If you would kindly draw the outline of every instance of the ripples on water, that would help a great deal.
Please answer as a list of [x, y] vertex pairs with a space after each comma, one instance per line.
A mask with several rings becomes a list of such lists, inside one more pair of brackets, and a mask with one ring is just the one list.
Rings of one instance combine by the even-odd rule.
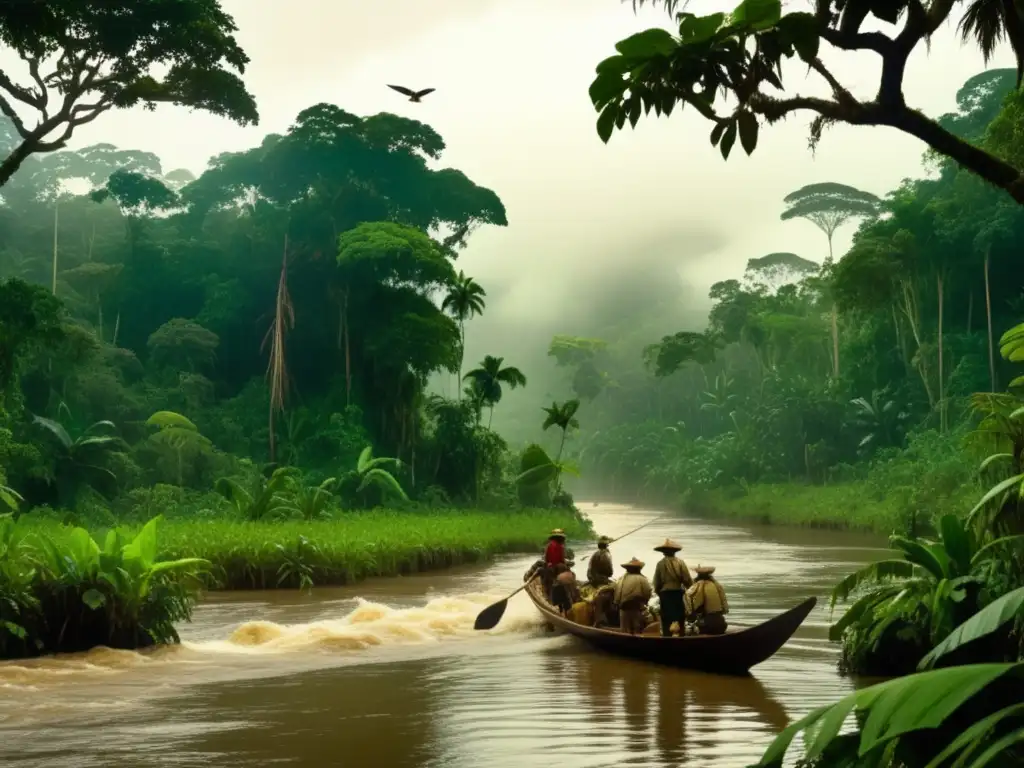
[[[23, 768], [62, 765], [86, 768], [198, 766], [252, 767], [274, 764], [293, 766], [373, 765], [377, 768], [557, 765], [561, 768], [594, 768], [607, 765], [732, 767], [748, 765], [759, 757], [772, 735], [794, 718], [849, 691], [852, 685], [835, 673], [835, 648], [826, 642], [828, 617], [823, 602], [788, 646], [746, 678], [729, 678], [655, 667], [592, 652], [573, 639], [544, 633], [534, 608], [522, 594], [511, 602], [501, 625], [490, 633], [474, 633], [472, 623], [479, 610], [517, 585], [531, 558], [517, 556], [486, 568], [374, 581], [351, 589], [317, 589], [312, 593], [216, 594], [198, 609], [195, 624], [183, 628], [183, 646], [142, 653], [99, 649], [83, 655], [0, 664], [0, 765]], [[844, 534], [716, 525], [692, 519], [658, 522], [612, 548], [619, 563], [636, 554], [653, 566], [653, 546], [669, 535], [682, 540], [688, 565], [714, 564], [730, 595], [731, 618], [738, 623], [757, 623], [813, 594], [821, 597], [839, 576], [882, 553], [873, 540]], [[603, 506], [592, 513], [599, 531], [612, 536], [635, 527], [649, 513]]]

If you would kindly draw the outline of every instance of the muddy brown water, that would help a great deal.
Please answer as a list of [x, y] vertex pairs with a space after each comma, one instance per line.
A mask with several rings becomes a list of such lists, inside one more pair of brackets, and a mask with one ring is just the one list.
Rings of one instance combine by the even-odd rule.
[[[755, 762], [776, 732], [797, 717], [852, 690], [853, 683], [835, 672], [836, 650], [825, 637], [828, 618], [825, 599], [787, 646], [746, 678], [731, 678], [655, 667], [593, 652], [572, 638], [544, 633], [536, 611], [523, 594], [512, 600], [500, 626], [491, 632], [474, 633], [472, 622], [479, 609], [519, 585], [532, 556], [514, 556], [488, 566], [374, 581], [339, 590], [212, 594], [198, 607], [193, 624], [181, 627], [183, 646], [142, 653], [98, 649], [87, 654], [0, 665], [0, 766], [14, 767], [125, 768], [310, 766], [371, 766], [375, 768], [508, 767], [690, 766], [731, 768]], [[655, 523], [611, 548], [617, 563], [638, 555], [653, 573], [654, 546], [668, 536], [681, 540], [688, 565], [713, 564], [729, 595], [733, 623], [762, 621], [813, 594], [823, 599], [832, 583], [859, 565], [883, 556], [881, 540], [849, 533], [720, 524], [682, 517]], [[619, 506], [583, 506], [600, 532], [615, 537], [658, 513]], [[589, 545], [574, 543], [579, 558]]]

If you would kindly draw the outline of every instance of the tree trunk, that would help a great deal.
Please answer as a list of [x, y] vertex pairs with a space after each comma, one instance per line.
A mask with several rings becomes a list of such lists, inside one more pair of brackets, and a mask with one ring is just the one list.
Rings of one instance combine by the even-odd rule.
[[923, 346], [917, 320], [917, 306], [916, 297], [911, 286], [905, 280], [902, 285], [903, 301], [903, 311], [908, 320], [917, 348], [919, 362], [918, 369], [931, 408], [935, 407], [935, 397], [929, 379], [926, 355], [922, 351]]
[[489, 412], [488, 429], [490, 429], [493, 418], [494, 406], [494, 404], [491, 404]]
[[115, 325], [113, 331], [112, 345], [115, 347], [117, 346], [117, 342], [119, 331], [120, 321], [121, 317], [119, 309], [115, 319]]
[[[831, 311], [831, 327], [833, 354], [833, 376], [838, 379], [839, 375], [839, 353], [838, 330], [837, 305], [833, 299]], [[829, 263], [830, 265], [834, 262], [833, 247], [833, 232], [826, 232], [827, 236], [829, 249]]]
[[53, 235], [52, 272], [52, 294], [56, 296], [57, 283], [58, 261], [58, 231], [59, 209], [59, 196], [55, 201], [54, 212]]
[[346, 385], [346, 406], [351, 406], [351, 368], [350, 345], [348, 314], [348, 289], [346, 286], [343, 302], [343, 325]]
[[460, 357], [457, 386], [458, 402], [461, 403], [462, 397], [462, 371], [464, 362], [465, 348], [465, 336], [464, 319], [460, 319], [460, 329], [461, 343]]
[[969, 298], [967, 315], [966, 332], [969, 336], [972, 328], [973, 310], [973, 289], [969, 294]]
[[945, 433], [946, 429], [946, 407], [944, 395], [943, 344], [943, 279], [941, 274], [936, 276], [937, 284], [938, 318], [938, 388], [940, 423], [940, 433]]
[[831, 314], [831, 327], [833, 347], [833, 376], [838, 379], [839, 375], [839, 344], [838, 335], [837, 312], [837, 304], [833, 302]]
[[994, 343], [992, 323], [991, 301], [989, 275], [990, 256], [991, 246], [986, 251], [983, 267], [984, 273], [984, 280], [987, 326], [989, 367], [991, 391], [995, 394], [997, 386], [994, 356]]

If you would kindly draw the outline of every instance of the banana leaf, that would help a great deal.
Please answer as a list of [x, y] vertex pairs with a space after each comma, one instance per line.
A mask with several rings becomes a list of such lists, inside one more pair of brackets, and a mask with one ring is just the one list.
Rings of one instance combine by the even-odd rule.
[[901, 736], [917, 731], [936, 729], [977, 694], [1004, 677], [1011, 676], [1024, 680], [1024, 663], [1009, 664], [982, 664], [927, 671], [896, 679], [856, 691], [834, 704], [816, 709], [781, 732], [768, 748], [755, 768], [780, 768], [792, 742], [798, 733], [807, 732], [804, 760], [811, 761], [820, 758], [830, 744], [841, 738], [840, 731], [851, 715], [860, 715], [861, 727], [857, 736], [856, 754], [861, 757], [874, 753]]
[[944, 657], [966, 644], [987, 636], [997, 631], [1013, 619], [1024, 614], [1024, 586], [1010, 592], [996, 600], [957, 627], [922, 659], [918, 667], [920, 671], [931, 669]]

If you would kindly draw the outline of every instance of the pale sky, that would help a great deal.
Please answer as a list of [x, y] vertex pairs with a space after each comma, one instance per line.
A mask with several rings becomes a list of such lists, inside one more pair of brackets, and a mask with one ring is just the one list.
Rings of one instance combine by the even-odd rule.
[[[221, 0], [240, 26], [240, 42], [253, 60], [244, 78], [257, 100], [263, 122], [245, 130], [223, 119], [171, 107], [108, 114], [77, 134], [72, 147], [103, 141], [158, 153], [166, 171], [183, 165], [199, 175], [209, 156], [258, 144], [265, 133], [285, 131], [301, 109], [324, 100], [361, 114], [389, 111], [428, 122], [449, 144], [441, 164], [462, 169], [476, 182], [495, 190], [507, 206], [509, 227], [478, 230], [458, 264], [493, 291], [485, 325], [516, 323], [522, 328], [582, 297], [569, 294], [581, 276], [596, 280], [670, 258], [701, 298], [714, 280], [739, 276], [748, 258], [785, 250], [820, 261], [826, 240], [810, 223], [779, 221], [784, 195], [804, 184], [834, 179], [883, 195], [903, 178], [920, 174], [923, 144], [892, 129], [839, 126], [828, 130], [814, 157], [807, 148], [808, 114], [762, 130], [758, 150], [748, 159], [738, 144], [727, 163], [708, 142], [709, 124], [690, 109], [666, 119], [643, 118], [635, 131], [615, 134], [607, 147], [598, 138], [587, 92], [596, 63], [614, 52], [614, 42], [642, 28], [670, 23], [662, 11], [649, 9], [635, 17], [630, 4], [609, 0], [397, 0], [373, 3], [345, 0]], [[957, 87], [984, 67], [980, 53], [961, 46], [951, 24], [937, 33], [928, 54], [922, 47], [911, 61], [904, 86], [909, 102], [934, 116], [953, 109]], [[873, 56], [824, 51], [825, 62], [856, 94], [868, 96], [876, 89], [878, 68]], [[796, 64], [787, 73], [788, 90], [822, 92], [821, 82]], [[385, 86], [389, 83], [438, 88], [420, 104], [411, 104]], [[854, 231], [850, 226], [837, 238], [840, 254]], [[701, 13], [733, 5], [703, 1]], [[1008, 66], [1005, 50], [991, 66]], [[469, 358], [482, 354], [470, 341]]]

